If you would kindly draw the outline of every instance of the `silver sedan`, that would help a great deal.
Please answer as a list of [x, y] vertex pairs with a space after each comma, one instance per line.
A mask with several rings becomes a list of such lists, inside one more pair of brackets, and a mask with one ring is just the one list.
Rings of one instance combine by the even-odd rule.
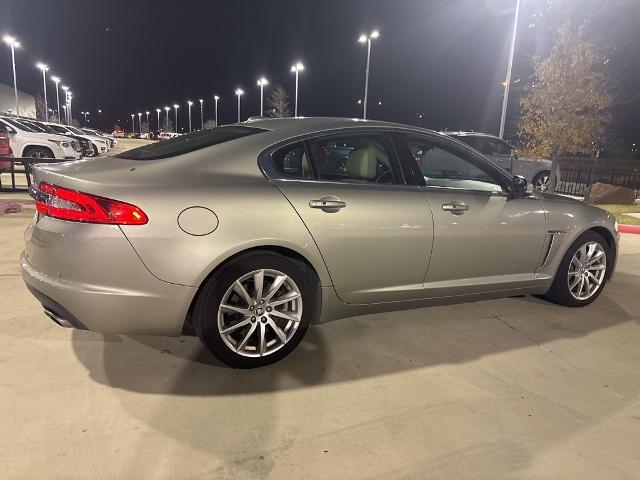
[[273, 363], [293, 350], [313, 323], [364, 314], [522, 294], [537, 294], [562, 305], [577, 307], [594, 302], [615, 270], [618, 234], [614, 219], [604, 211], [564, 197], [528, 191], [523, 177], [513, 177], [473, 149], [445, 135], [419, 128], [381, 122], [322, 118], [253, 121], [205, 130], [131, 150], [114, 157], [36, 166], [32, 191], [38, 214], [25, 233], [26, 247], [21, 257], [22, 276], [51, 319], [63, 326], [109, 333], [179, 335], [190, 325], [215, 356], [232, 366], [247, 368]]

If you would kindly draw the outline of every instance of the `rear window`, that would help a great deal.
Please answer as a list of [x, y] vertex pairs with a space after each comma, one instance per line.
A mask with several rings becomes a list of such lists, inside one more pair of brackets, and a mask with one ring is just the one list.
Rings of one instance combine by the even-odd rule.
[[184, 135], [170, 139], [164, 140], [127, 151], [115, 156], [119, 158], [137, 160], [147, 160], [160, 159], [175, 156], [194, 151], [211, 146], [220, 144], [266, 131], [260, 128], [239, 126], [226, 126], [203, 130]]

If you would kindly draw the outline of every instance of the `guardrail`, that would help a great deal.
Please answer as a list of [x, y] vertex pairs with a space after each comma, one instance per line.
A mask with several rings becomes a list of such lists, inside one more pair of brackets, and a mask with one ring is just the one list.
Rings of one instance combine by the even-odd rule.
[[600, 182], [625, 187], [634, 190], [636, 198], [640, 198], [640, 169], [624, 169], [606, 168], [587, 166], [562, 166], [560, 169], [560, 179], [554, 192], [558, 193], [576, 196], [584, 196], [585, 189], [593, 184]]
[[[0, 175], [0, 192], [28, 192], [28, 189], [31, 184], [31, 174], [32, 166], [37, 163], [58, 163], [70, 160], [67, 159], [19, 157], [6, 157], [0, 156], [0, 174], [9, 174], [11, 180], [8, 185], [2, 184], [2, 176]], [[19, 176], [24, 175], [27, 183], [26, 187], [18, 184], [16, 181], [17, 174]]]

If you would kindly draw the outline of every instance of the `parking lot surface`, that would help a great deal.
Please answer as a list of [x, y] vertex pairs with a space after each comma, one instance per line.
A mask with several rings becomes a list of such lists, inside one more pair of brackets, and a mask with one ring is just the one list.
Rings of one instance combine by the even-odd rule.
[[241, 371], [220, 366], [196, 339], [108, 335], [62, 329], [48, 320], [21, 280], [17, 258], [22, 247], [22, 234], [34, 211], [0, 215], [0, 450], [1, 478], [244, 478], [444, 478], [561, 478], [565, 479], [638, 478], [640, 458], [640, 235], [623, 235], [617, 273], [598, 301], [585, 309], [564, 309], [529, 296], [366, 316], [334, 322], [312, 328], [299, 348], [282, 362], [259, 370]]

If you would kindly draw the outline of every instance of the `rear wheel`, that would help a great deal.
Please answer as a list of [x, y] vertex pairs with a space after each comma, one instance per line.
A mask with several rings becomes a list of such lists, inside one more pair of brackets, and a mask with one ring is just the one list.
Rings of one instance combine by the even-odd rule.
[[533, 178], [532, 183], [534, 189], [538, 191], [545, 192], [549, 190], [550, 178], [551, 175], [549, 171], [544, 171], [539, 173]]
[[228, 365], [239, 368], [255, 368], [273, 363], [285, 357], [296, 347], [319, 311], [319, 296], [317, 292], [317, 276], [305, 263], [268, 251], [256, 251], [237, 257], [225, 265], [207, 280], [194, 306], [193, 319], [194, 328], [201, 340], [216, 357]]
[[569, 248], [560, 264], [553, 283], [550, 289], [544, 297], [551, 301], [565, 306], [578, 307], [585, 306], [593, 302], [601, 294], [605, 284], [608, 279], [613, 259], [611, 249], [604, 238], [598, 233], [590, 231], [580, 236]]

